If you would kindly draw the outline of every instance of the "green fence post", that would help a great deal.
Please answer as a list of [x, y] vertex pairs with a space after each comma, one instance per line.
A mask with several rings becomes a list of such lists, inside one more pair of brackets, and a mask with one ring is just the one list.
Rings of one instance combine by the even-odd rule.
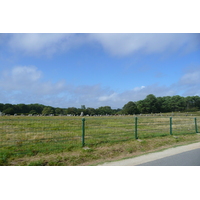
[[137, 132], [137, 119], [139, 118], [135, 117], [135, 139], [138, 139]]
[[197, 134], [198, 132], [197, 121], [195, 117], [194, 119], [195, 123], [195, 130]]
[[170, 135], [172, 135], [172, 117], [170, 117]]
[[82, 118], [82, 147], [86, 146], [85, 145], [85, 118]]

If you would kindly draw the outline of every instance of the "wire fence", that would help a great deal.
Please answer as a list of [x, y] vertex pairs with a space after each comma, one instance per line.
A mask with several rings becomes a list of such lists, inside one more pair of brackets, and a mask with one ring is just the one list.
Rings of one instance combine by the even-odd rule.
[[129, 140], [156, 137], [160, 137], [170, 135], [189, 134], [198, 132], [199, 128], [198, 122], [200, 118], [189, 116], [165, 117], [157, 116], [154, 117], [150, 116], [115, 116], [93, 117], [86, 117], [82, 119], [81, 117], [57, 117], [59, 116], [51, 117], [24, 117], [4, 116], [0, 118], [0, 154], [2, 155], [6, 153], [12, 154], [20, 156], [27, 155], [35, 155], [39, 153], [48, 154], [54, 152], [58, 152], [69, 151], [73, 148], [88, 145], [97, 145], [103, 143], [110, 143]]
[[85, 138], [86, 144], [95, 144], [120, 141], [132, 139], [134, 135], [134, 124], [133, 117], [105, 117], [97, 118], [99, 117], [95, 118], [86, 118], [85, 134]]
[[193, 133], [197, 133], [198, 131], [198, 129], [197, 118], [185, 116], [186, 117], [180, 116], [182, 117], [142, 117], [138, 118], [137, 131], [139, 139], [140, 138], [145, 138], [161, 136], [171, 135], [188, 134]]
[[115, 117], [95, 118], [97, 119], [91, 118], [86, 118], [86, 121], [82, 122], [86, 124], [84, 132], [84, 142], [82, 142], [82, 146], [89, 144], [93, 144], [104, 143], [109, 142], [109, 143], [128, 140], [133, 139], [139, 139], [156, 137], [160, 137], [170, 135], [178, 135], [183, 134], [198, 133], [199, 128], [197, 123], [198, 119], [190, 116], [166, 117], [162, 117], [158, 116], [154, 117], [151, 116], [147, 117], [146, 116], [142, 117], [128, 117]]

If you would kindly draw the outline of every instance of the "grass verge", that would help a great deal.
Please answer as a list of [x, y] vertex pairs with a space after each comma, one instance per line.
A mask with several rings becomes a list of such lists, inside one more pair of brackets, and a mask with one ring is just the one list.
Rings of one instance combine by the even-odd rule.
[[123, 141], [111, 144], [109, 143], [102, 145], [101, 144], [97, 145], [92, 145], [88, 147], [82, 148], [75, 148], [66, 152], [56, 153], [51, 154], [47, 155], [40, 154], [40, 153], [34, 156], [28, 156], [17, 158], [9, 157], [9, 155], [4, 155], [0, 161], [0, 165], [21, 166], [79, 166], [83, 166], [96, 165], [105, 162], [112, 161], [138, 156], [147, 153], [153, 152], [172, 147], [182, 145], [188, 144], [196, 142], [200, 142], [200, 135], [196, 134], [188, 134], [186, 135], [179, 135], [178, 137], [168, 136], [148, 138], [141, 140], [135, 140]]

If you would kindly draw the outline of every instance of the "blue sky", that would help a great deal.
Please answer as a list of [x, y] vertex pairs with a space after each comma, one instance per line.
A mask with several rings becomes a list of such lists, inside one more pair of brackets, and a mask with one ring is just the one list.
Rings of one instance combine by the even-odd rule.
[[200, 95], [200, 34], [189, 34], [177, 33], [173, 34], [165, 33], [147, 33], [143, 34], [135, 33], [111, 33], [113, 34], [103, 33], [98, 34], [92, 33], [77, 34], [69, 33], [40, 34], [34, 33], [26, 33], [22, 34], [14, 33], [10, 34], [0, 33], [0, 102], [16, 104], [21, 103], [39, 103], [52, 106], [65, 108], [70, 107], [81, 107], [81, 105], [96, 108], [102, 106], [110, 106], [113, 108], [121, 108], [129, 101], [137, 101], [143, 99], [149, 94], [153, 94], [157, 96], [168, 96], [176, 95], [187, 96]]

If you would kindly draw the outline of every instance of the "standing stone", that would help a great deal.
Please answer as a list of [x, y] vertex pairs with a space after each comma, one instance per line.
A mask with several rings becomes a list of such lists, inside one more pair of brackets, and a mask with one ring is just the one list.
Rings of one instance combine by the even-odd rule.
[[85, 113], [81, 112], [80, 116], [84, 116], [84, 114]]

